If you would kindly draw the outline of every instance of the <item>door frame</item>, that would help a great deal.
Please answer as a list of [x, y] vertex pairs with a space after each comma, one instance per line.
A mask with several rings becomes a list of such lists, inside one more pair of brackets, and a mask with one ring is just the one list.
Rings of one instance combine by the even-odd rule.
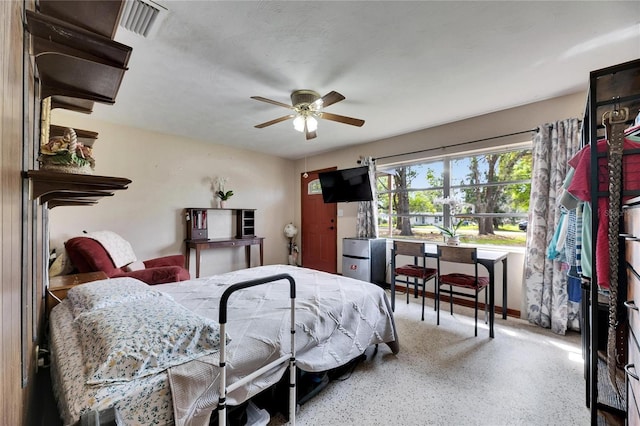
[[[301, 235], [301, 248], [305, 247], [304, 236], [310, 232], [309, 229], [305, 229], [304, 212], [305, 214], [305, 198], [307, 195], [307, 190], [309, 182], [310, 174], [317, 174], [328, 171], [333, 171], [338, 169], [336, 165], [332, 167], [324, 168], [311, 171], [307, 171], [300, 173], [300, 194], [301, 198], [300, 203]], [[337, 273], [338, 267], [338, 241], [337, 204], [332, 203], [334, 207], [331, 215], [326, 218], [328, 222], [332, 220], [334, 224], [334, 230], [333, 253], [331, 263], [333, 266], [332, 273]], [[302, 250], [302, 257], [301, 264], [305, 266], [305, 255], [308, 255], [308, 250]], [[305, 179], [305, 174], [309, 175]]]

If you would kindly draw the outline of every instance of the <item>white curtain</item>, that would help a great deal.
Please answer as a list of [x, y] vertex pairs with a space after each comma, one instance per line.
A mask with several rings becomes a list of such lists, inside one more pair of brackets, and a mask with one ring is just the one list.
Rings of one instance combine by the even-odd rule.
[[567, 286], [567, 266], [562, 260], [550, 259], [546, 253], [561, 222], [562, 211], [560, 200], [564, 190], [563, 185], [570, 166], [567, 163], [579, 149], [580, 137], [579, 119], [569, 119], [542, 125], [534, 136], [532, 154], [533, 158], [530, 208], [525, 255], [525, 286], [527, 309], [527, 317], [530, 322], [549, 329], [556, 333], [564, 335], [567, 329], [579, 329], [578, 311], [579, 303], [569, 301]]
[[356, 227], [356, 235], [360, 238], [377, 238], [378, 236], [377, 198], [376, 181], [376, 173], [375, 160], [371, 157], [361, 157], [361, 165], [369, 167], [369, 177], [373, 196], [372, 201], [362, 201], [358, 202], [357, 220]]

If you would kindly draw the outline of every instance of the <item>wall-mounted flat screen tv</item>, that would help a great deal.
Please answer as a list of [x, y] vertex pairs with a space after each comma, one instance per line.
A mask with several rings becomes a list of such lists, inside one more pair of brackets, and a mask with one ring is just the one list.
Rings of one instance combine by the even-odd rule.
[[358, 201], [372, 201], [373, 197], [369, 175], [367, 166], [318, 173], [322, 191], [323, 199], [325, 203], [349, 202]]

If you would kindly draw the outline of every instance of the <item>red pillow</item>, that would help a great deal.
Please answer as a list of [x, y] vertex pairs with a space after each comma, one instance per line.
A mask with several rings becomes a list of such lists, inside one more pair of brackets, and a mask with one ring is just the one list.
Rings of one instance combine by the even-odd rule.
[[65, 242], [65, 248], [69, 257], [79, 273], [102, 271], [106, 273], [109, 277], [120, 271], [115, 266], [109, 255], [100, 243], [93, 239], [85, 237], [76, 237]]

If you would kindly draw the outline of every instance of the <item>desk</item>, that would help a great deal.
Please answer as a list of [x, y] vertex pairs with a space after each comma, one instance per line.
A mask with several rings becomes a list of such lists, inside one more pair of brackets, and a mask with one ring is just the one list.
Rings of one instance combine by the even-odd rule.
[[189, 240], [185, 240], [186, 245], [185, 262], [186, 263], [185, 268], [189, 269], [190, 261], [190, 253], [191, 249], [195, 249], [196, 253], [196, 278], [199, 278], [200, 274], [200, 268], [201, 250], [205, 249], [209, 249], [229, 247], [236, 247], [245, 246], [245, 256], [247, 269], [251, 266], [251, 245], [259, 245], [260, 259], [260, 265], [263, 266], [263, 243], [264, 237], [252, 237], [250, 238], [213, 239]]
[[[478, 263], [484, 266], [487, 270], [489, 274], [490, 285], [489, 298], [489, 321], [490, 337], [494, 338], [494, 322], [495, 300], [495, 266], [498, 262], [502, 262], [503, 266], [503, 279], [502, 283], [503, 291], [503, 300], [502, 315], [503, 319], [507, 319], [507, 264], [508, 252], [504, 251], [482, 249], [478, 248], [477, 253], [477, 257]], [[427, 257], [437, 258], [437, 245], [425, 243], [425, 250]], [[391, 289], [391, 303], [393, 311], [395, 305], [395, 285]]]

